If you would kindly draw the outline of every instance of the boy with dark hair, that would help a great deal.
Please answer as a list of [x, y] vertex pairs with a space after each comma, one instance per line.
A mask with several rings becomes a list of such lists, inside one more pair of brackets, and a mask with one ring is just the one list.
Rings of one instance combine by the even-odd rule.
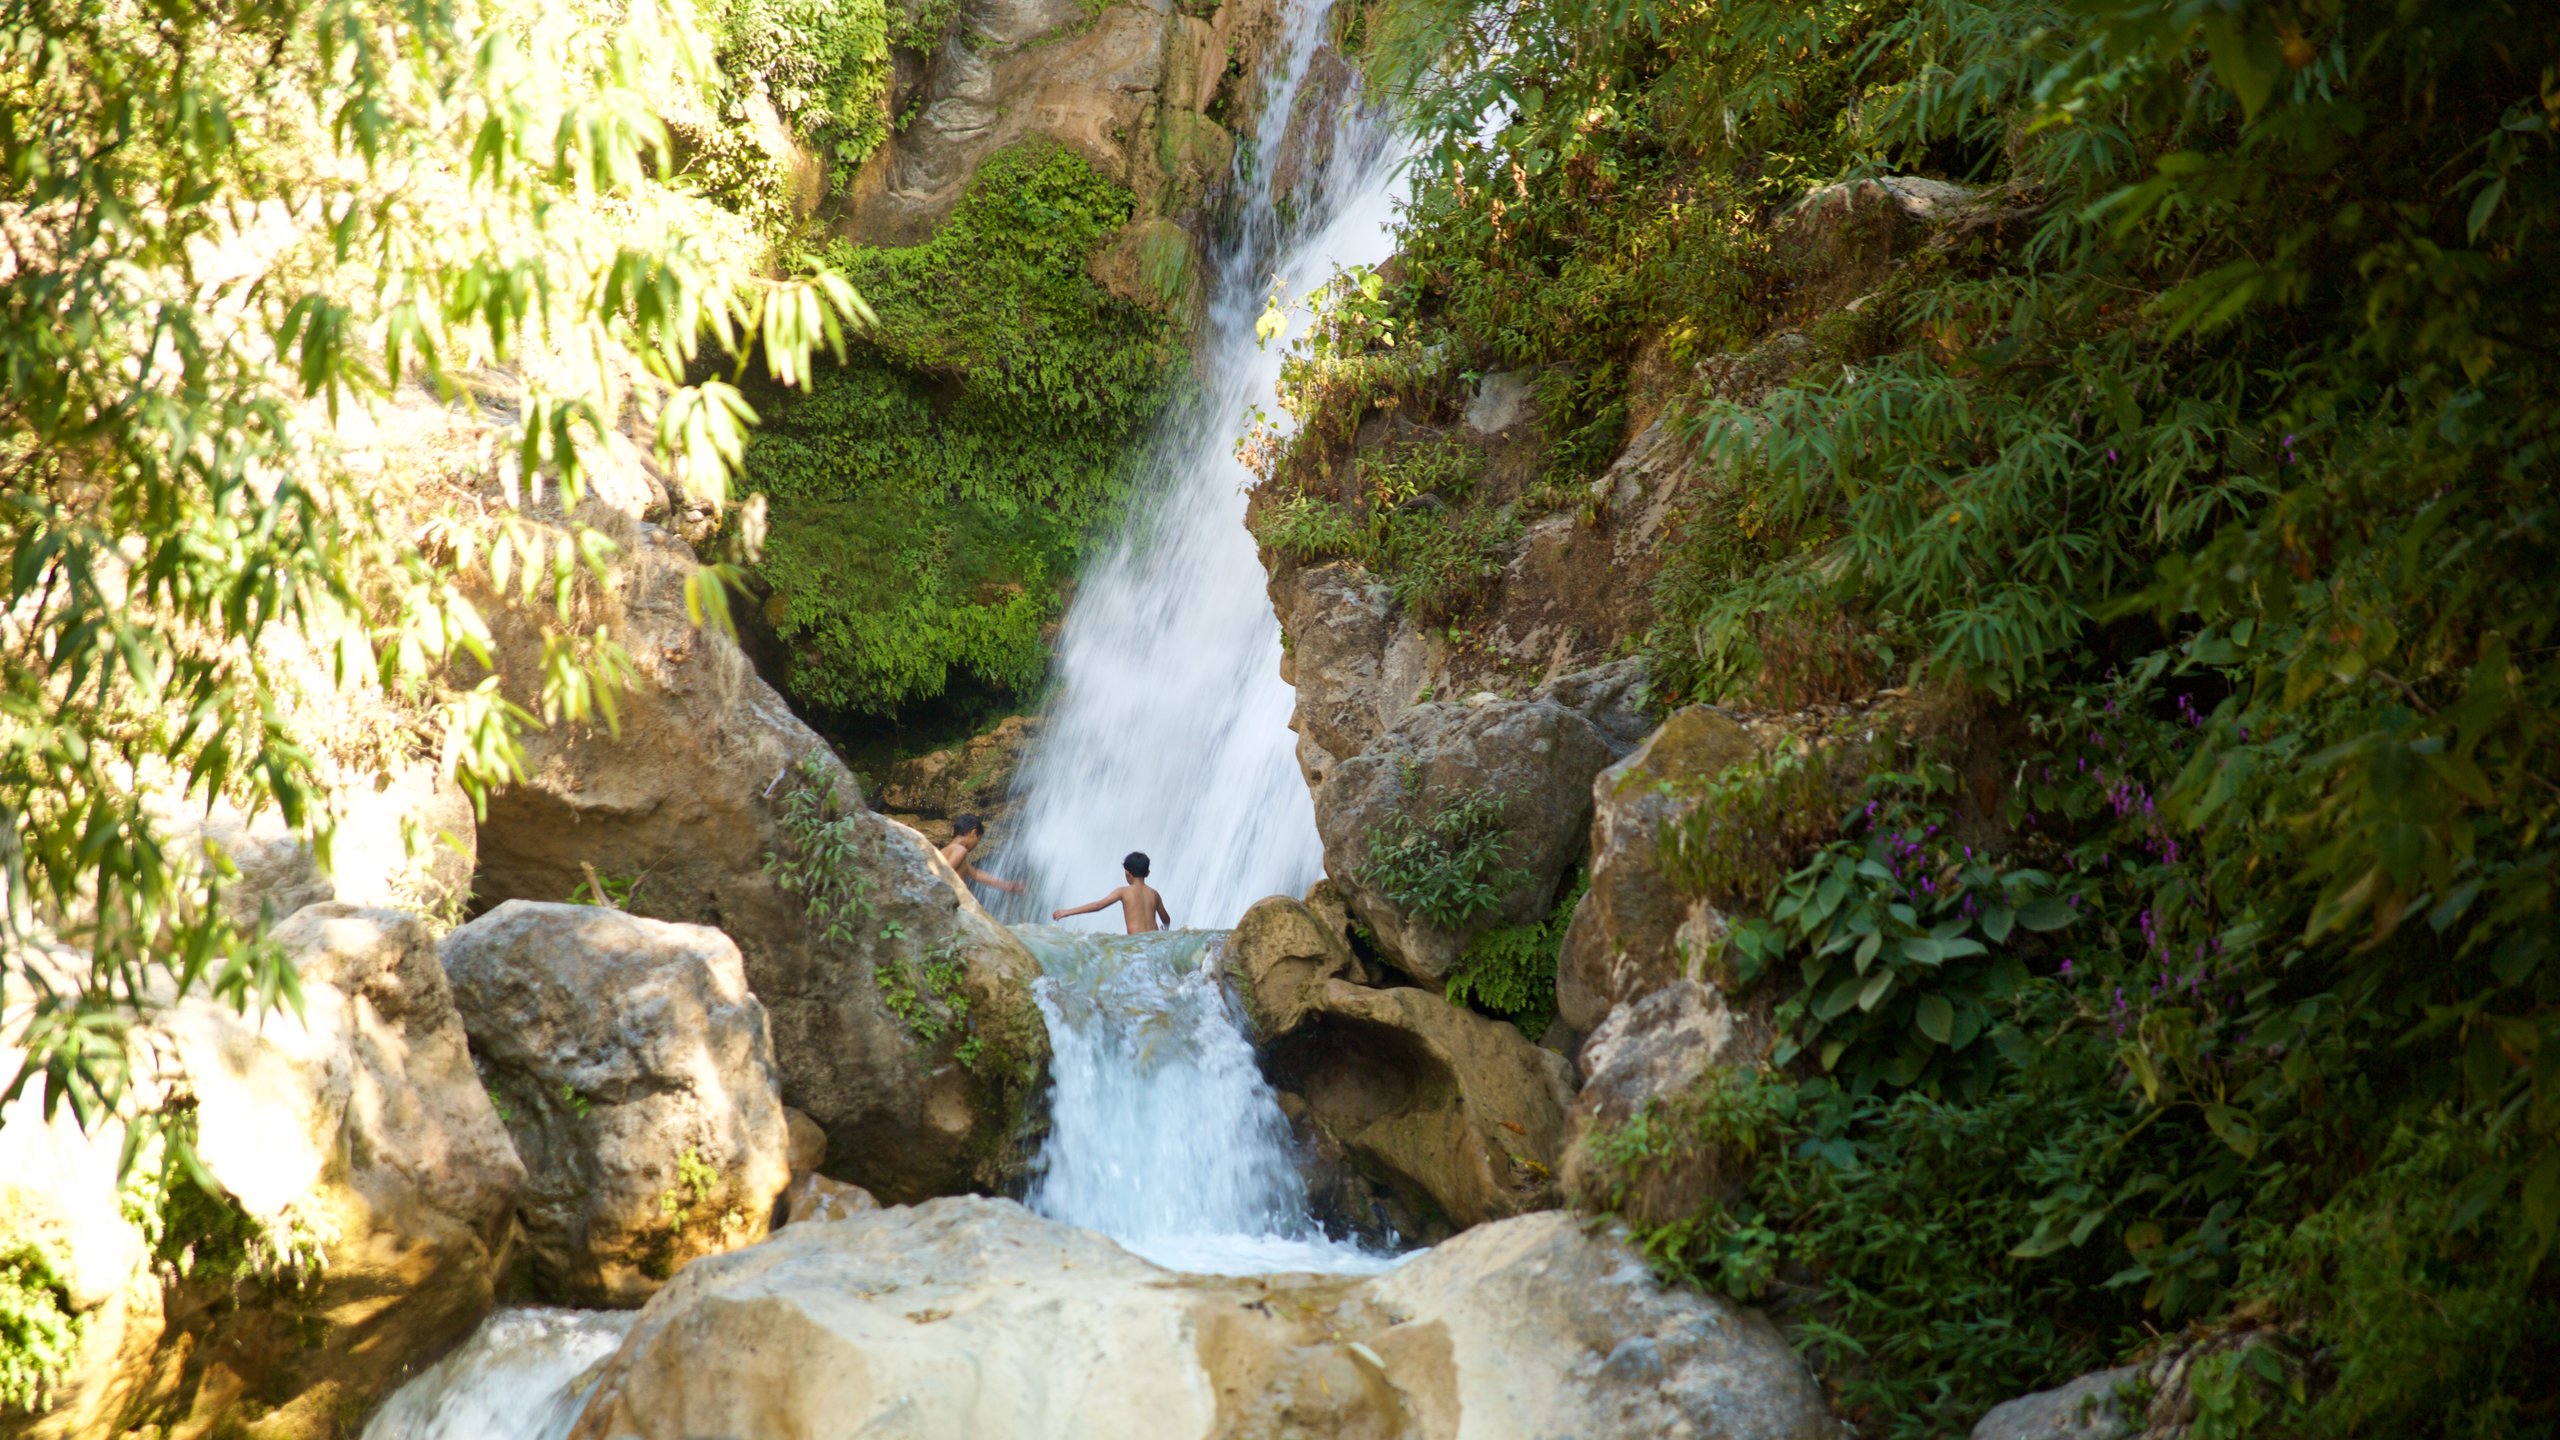
[[1053, 912], [1053, 921], [1101, 910], [1115, 903], [1122, 906], [1127, 934], [1147, 933], [1170, 926], [1170, 916], [1158, 892], [1144, 882], [1151, 869], [1149, 857], [1142, 852], [1132, 852], [1124, 858], [1124, 885], [1096, 901], [1086, 905], [1059, 909]]
[[962, 814], [954, 819], [954, 839], [940, 850], [941, 858], [966, 880], [981, 883], [1009, 894], [1022, 894], [1026, 887], [1021, 883], [997, 877], [978, 868], [969, 859], [970, 854], [984, 840], [984, 825], [976, 814]]

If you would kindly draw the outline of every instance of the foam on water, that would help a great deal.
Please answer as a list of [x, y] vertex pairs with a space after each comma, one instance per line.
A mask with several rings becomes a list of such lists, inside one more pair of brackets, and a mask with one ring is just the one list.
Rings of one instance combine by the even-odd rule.
[[638, 1312], [518, 1308], [497, 1311], [457, 1350], [403, 1386], [367, 1423], [364, 1440], [564, 1440], [593, 1388], [602, 1363], [614, 1353]]
[[1225, 937], [1222, 932], [1176, 931], [1134, 936], [1101, 935], [1048, 926], [1016, 928], [1041, 961], [1044, 973], [1035, 990], [1053, 1038], [1051, 1131], [1028, 1202], [1042, 1214], [1103, 1232], [1136, 1254], [1172, 1269], [1232, 1274], [1311, 1270], [1353, 1273], [1384, 1269], [1392, 1259], [1329, 1239], [1309, 1215], [1303, 1178], [1292, 1160], [1288, 1126], [1241, 1030], [1237, 1010], [1214, 966]]

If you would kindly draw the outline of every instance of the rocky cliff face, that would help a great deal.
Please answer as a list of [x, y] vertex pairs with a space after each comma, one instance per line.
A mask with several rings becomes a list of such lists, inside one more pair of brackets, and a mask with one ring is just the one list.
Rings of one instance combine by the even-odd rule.
[[[1045, 1032], [1027, 993], [1035, 962], [971, 898], [916, 832], [864, 808], [855, 776], [755, 673], [735, 642], [693, 624], [682, 595], [696, 562], [674, 537], [644, 528], [617, 573], [606, 620], [632, 654], [636, 682], [621, 704], [619, 728], [561, 727], [534, 738], [527, 781], [491, 798], [474, 901], [562, 900], [599, 883], [635, 914], [716, 928], [739, 946], [749, 987], [770, 1017], [784, 1100], [817, 1119], [833, 1140], [826, 1171], [899, 1200], [999, 1183], [1015, 1160], [1025, 1103], [1046, 1060]], [[536, 674], [538, 636], [503, 616], [497, 628], [505, 674]]]
[[[977, 0], [962, 7], [954, 32], [892, 96], [893, 111], [909, 118], [859, 173], [837, 222], [840, 232], [866, 245], [900, 246], [920, 243], [951, 212], [981, 160], [1016, 140], [1037, 134], [1060, 141], [1137, 195], [1140, 210], [1129, 228], [1132, 247], [1163, 222], [1192, 217], [1229, 175], [1238, 116], [1250, 121], [1261, 67], [1256, 63], [1277, 24], [1277, 7], [1266, 0], [1229, 0], [1200, 12], [1162, 0], [1094, 7], [1079, 0]], [[1116, 290], [1140, 299], [1134, 256], [1105, 255], [1096, 270]]]

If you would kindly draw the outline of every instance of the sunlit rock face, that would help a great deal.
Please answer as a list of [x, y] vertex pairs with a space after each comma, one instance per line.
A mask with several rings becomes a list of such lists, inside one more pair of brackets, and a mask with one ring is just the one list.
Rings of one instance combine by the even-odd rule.
[[[272, 933], [301, 973], [300, 1010], [245, 1017], [209, 1000], [194, 999], [156, 1016], [134, 1037], [144, 1108], [190, 1119], [202, 1167], [227, 1200], [172, 1207], [144, 1188], [120, 1192], [116, 1174], [124, 1127], [111, 1122], [84, 1137], [64, 1110], [48, 1123], [32, 1091], [0, 1116], [0, 1250], [30, 1240], [63, 1262], [84, 1328], [69, 1374], [44, 1413], [0, 1423], [0, 1432], [47, 1437], [120, 1433], [137, 1425], [208, 1426], [221, 1419], [265, 1437], [334, 1436], [341, 1417], [367, 1408], [410, 1367], [456, 1341], [489, 1311], [525, 1172], [471, 1065], [464, 1033], [427, 927], [413, 915], [332, 903], [303, 908]], [[19, 1063], [0, 1032], [0, 1070]]]
[[1554, 1212], [1487, 1225], [1379, 1277], [1206, 1277], [1159, 1270], [1091, 1232], [1043, 1220], [1011, 1202], [964, 1197], [791, 1228], [761, 1247], [695, 1264], [649, 1304], [605, 1372], [572, 1433], [577, 1440], [746, 1437], [1063, 1440], [1281, 1435], [1476, 1440], [1569, 1435], [1581, 1440], [1828, 1440], [1839, 1433], [1810, 1375], [1770, 1324], [1717, 1298], [1662, 1289], [1621, 1241]]
[[748, 989], [738, 948], [716, 929], [648, 920], [603, 907], [512, 901], [446, 937], [441, 950], [478, 1063], [530, 1173], [519, 1209], [532, 1278], [547, 1299], [587, 1305], [637, 1305], [683, 1263], [761, 1239], [789, 1176], [789, 1138], [765, 1012]]
[[[616, 728], [559, 725], [528, 737], [527, 778], [492, 797], [480, 832], [476, 903], [567, 900], [593, 873], [628, 888], [624, 908], [657, 919], [716, 927], [737, 944], [750, 988], [768, 1012], [784, 1100], [823, 1126], [830, 1146], [821, 1169], [894, 1202], [1000, 1184], [1015, 1159], [1026, 1098], [1047, 1063], [1046, 1037], [1028, 990], [1037, 969], [1027, 951], [987, 915], [915, 830], [865, 808], [860, 782], [759, 676], [733, 639], [692, 622], [685, 585], [701, 571], [689, 551], [663, 531], [637, 530], [598, 605], [634, 663]], [[829, 862], [868, 909], [859, 923], [816, 920], [776, 871], [801, 842], [787, 816], [813, 799], [840, 819]], [[926, 963], [956, 962], [972, 1019], [924, 1039], [883, 1001], [882, 976], [907, 985]], [[511, 698], [534, 705], [542, 639], [528, 617], [499, 609], [491, 622]]]

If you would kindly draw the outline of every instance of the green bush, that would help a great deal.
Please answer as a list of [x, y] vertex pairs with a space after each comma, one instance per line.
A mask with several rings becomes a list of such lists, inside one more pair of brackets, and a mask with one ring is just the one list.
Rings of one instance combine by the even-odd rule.
[[[1355, 879], [1374, 888], [1407, 912], [1444, 930], [1457, 932], [1497, 908], [1504, 893], [1526, 877], [1506, 863], [1511, 849], [1504, 827], [1501, 796], [1480, 790], [1451, 797], [1419, 822], [1401, 812], [1366, 832], [1366, 860], [1354, 871]], [[1418, 783], [1408, 775], [1407, 792], [1418, 793]]]
[[760, 87], [785, 122], [827, 162], [831, 188], [846, 189], [859, 165], [884, 143], [888, 134], [887, 99], [891, 79], [889, 6], [882, 0], [715, 0], [702, 8], [701, 20], [714, 41], [716, 59], [732, 87]]
[[1524, 1036], [1534, 1041], [1542, 1037], [1556, 1016], [1558, 970], [1564, 936], [1574, 910], [1588, 887], [1587, 875], [1577, 875], [1544, 917], [1534, 923], [1494, 927], [1470, 939], [1444, 985], [1444, 997], [1454, 1003], [1467, 1004], [1513, 1022]]
[[828, 253], [877, 311], [879, 324], [843, 365], [822, 370], [806, 396], [759, 396], [767, 421], [746, 449], [746, 483], [769, 496], [771, 530], [758, 574], [775, 591], [767, 610], [790, 653], [785, 686], [799, 702], [828, 710], [884, 716], [941, 698], [957, 683], [1015, 697], [1035, 690], [1046, 667], [1041, 631], [1060, 611], [1060, 593], [1120, 495], [1179, 364], [1179, 347], [1164, 318], [1106, 294], [1086, 272], [1087, 258], [1131, 215], [1130, 195], [1056, 143], [1030, 140], [989, 157], [945, 226], [923, 246], [884, 250], [839, 244]]
[[[1653, 673], [1671, 696], [1785, 708], [1916, 683], [1963, 700], [2005, 747], [1977, 784], [1889, 783], [1836, 844], [1756, 896], [1732, 958], [1781, 990], [1788, 1114], [1746, 1194], [1672, 1238], [1695, 1272], [1781, 1298], [1863, 1425], [1894, 1433], [1961, 1433], [1989, 1402], [2126, 1353], [2142, 1328], [2274, 1323], [2300, 1337], [2273, 1391], [2217, 1360], [2210, 1423], [2251, 1435], [2552, 1434], [2550, 1247], [2560, 1235], [2560, 839], [2560, 540], [2550, 484], [2560, 316], [2560, 33], [2515, 1], [2268, 0], [1766, 0], [1684, 9], [1545, 0], [1508, 10], [1398, 0], [1374, 21], [1368, 61], [1413, 98], [1438, 150], [1418, 174], [1400, 289], [1371, 331], [1597, 378], [1636, 334], [1742, 352], [1779, 327], [1813, 332], [1812, 363], [1774, 390], [1703, 375], [1677, 422], [1706, 478], [1659, 586]], [[1890, 279], [1792, 233], [1785, 213], [1810, 187], [1899, 171], [1968, 182], [1977, 201], [1904, 243]], [[1854, 284], [1880, 286], [1854, 325], [1835, 317]], [[1607, 393], [1558, 397], [1598, 420]]]

